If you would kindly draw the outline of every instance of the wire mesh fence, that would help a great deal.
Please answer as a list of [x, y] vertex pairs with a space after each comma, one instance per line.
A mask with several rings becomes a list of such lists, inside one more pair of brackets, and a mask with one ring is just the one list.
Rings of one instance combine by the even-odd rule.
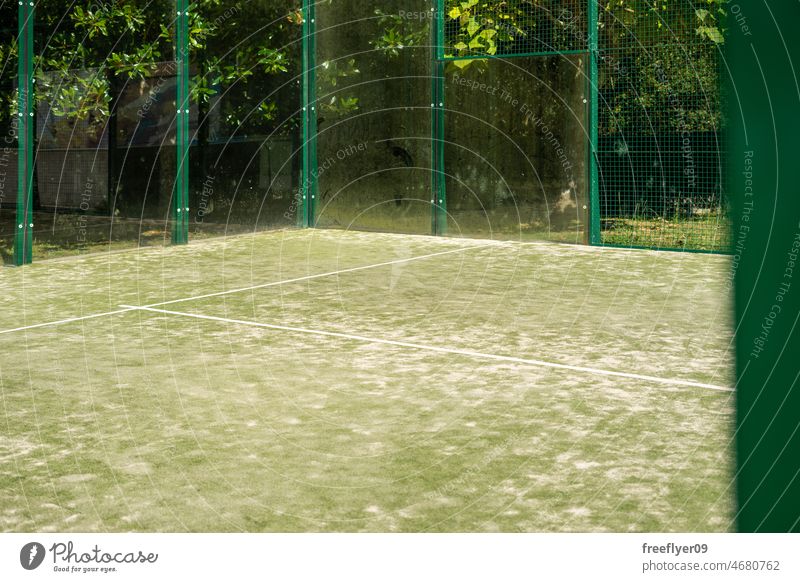
[[[720, 14], [687, 1], [665, 3], [639, 2], [607, 5], [600, 13], [599, 70], [599, 136], [597, 149], [599, 173], [599, 196], [602, 242], [606, 244], [713, 251], [725, 251], [730, 247], [729, 212], [724, 183], [723, 121], [719, 73], [719, 49], [723, 40]], [[718, 3], [704, 3], [709, 8]]]
[[543, 55], [557, 53], [581, 52], [586, 50], [587, 40], [586, 0], [491, 1], [483, 0], [438, 0], [444, 30], [442, 56], [447, 59], [454, 59]]
[[[596, 190], [592, 212], [598, 219], [595, 240], [602, 244], [724, 252], [730, 247], [728, 208], [723, 179], [725, 173], [719, 59], [724, 27], [720, 2], [655, 2], [651, 0], [627, 0], [623, 2], [597, 2], [596, 54], [593, 50], [589, 14], [593, 1], [514, 1], [446, 0], [439, 3], [442, 14], [442, 57], [465, 69], [470, 61], [552, 54], [564, 59], [577, 52], [583, 59], [577, 66], [586, 84], [583, 103], [594, 102], [598, 112], [596, 121], [573, 106], [575, 123], [582, 123], [586, 141], [595, 139]], [[529, 60], [525, 67], [534, 72], [536, 62]], [[592, 66], [597, 66], [597, 78], [592, 78]]]

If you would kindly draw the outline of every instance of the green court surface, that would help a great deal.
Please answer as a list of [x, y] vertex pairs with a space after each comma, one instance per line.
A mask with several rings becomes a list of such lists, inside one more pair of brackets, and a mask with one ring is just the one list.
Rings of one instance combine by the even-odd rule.
[[729, 258], [720, 256], [335, 231], [291, 230], [197, 242], [185, 247], [152, 248], [39, 262], [25, 269], [2, 269], [0, 294], [0, 531], [728, 531], [733, 528], [733, 412]]

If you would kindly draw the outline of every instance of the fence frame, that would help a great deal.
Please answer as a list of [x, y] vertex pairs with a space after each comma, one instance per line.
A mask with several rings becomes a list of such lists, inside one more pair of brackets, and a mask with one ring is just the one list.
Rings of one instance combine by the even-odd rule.
[[[445, 67], [449, 61], [476, 59], [513, 59], [518, 57], [572, 55], [586, 55], [586, 160], [588, 192], [587, 241], [589, 245], [720, 253], [728, 250], [704, 250], [684, 248], [611, 244], [603, 240], [600, 191], [599, 132], [599, 68], [600, 52], [598, 28], [599, 18], [598, 0], [586, 0], [587, 29], [585, 45], [578, 49], [545, 51], [535, 50], [525, 53], [453, 56], [445, 54], [445, 0], [431, 0], [431, 112], [431, 175], [430, 179], [431, 235], [442, 236], [447, 234], [447, 201], [445, 151], [445, 126], [447, 119], [445, 99]], [[35, 14], [34, 2], [20, 2], [18, 26], [19, 58], [18, 131], [19, 173], [17, 199], [17, 216], [14, 246], [14, 265], [22, 265], [32, 262], [33, 244], [34, 131], [35, 119], [33, 37]], [[302, 0], [302, 143], [301, 147], [302, 167], [298, 197], [297, 225], [302, 228], [316, 227], [318, 202], [317, 115], [316, 0]], [[186, 244], [189, 239], [189, 153], [192, 140], [190, 134], [190, 77], [189, 0], [175, 0], [174, 42], [177, 65], [176, 133], [177, 163], [171, 210], [172, 244]]]

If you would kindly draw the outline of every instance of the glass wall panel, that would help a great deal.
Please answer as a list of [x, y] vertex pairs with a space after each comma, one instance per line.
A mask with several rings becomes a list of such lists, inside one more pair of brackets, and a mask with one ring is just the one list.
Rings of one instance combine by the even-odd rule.
[[16, 97], [17, 55], [16, 49], [17, 29], [17, 3], [0, 2], [0, 253], [3, 263], [10, 263], [13, 257], [17, 188], [17, 151], [15, 111], [14, 102]]
[[115, 220], [110, 233], [113, 239], [131, 238], [141, 245], [154, 244], [168, 244], [170, 240], [171, 224], [170, 206], [173, 198], [177, 168], [176, 129], [176, 98], [177, 64], [174, 60], [148, 64], [144, 74], [115, 79], [114, 93], [115, 97], [114, 116], [110, 131], [113, 135], [110, 208]]
[[316, 217], [318, 226], [411, 233], [431, 233], [431, 147], [431, 60], [430, 37], [431, 25], [430, 2], [418, 0], [405, 1], [389, 0], [368, 9], [360, 0], [335, 0], [317, 4], [317, 23], [318, 183], [319, 203]]
[[173, 59], [174, 4], [168, 0], [128, 5], [124, 12], [115, 4], [79, 2], [68, 7], [62, 3], [41, 2], [37, 4], [35, 42], [36, 68], [36, 148], [33, 204], [34, 210], [34, 257], [39, 259], [59, 254], [96, 251], [106, 248], [166, 243], [170, 240], [169, 210], [175, 181], [175, 78], [177, 70]]
[[445, 161], [450, 235], [529, 240], [538, 239], [582, 243], [586, 241], [588, 208], [586, 101], [585, 57], [576, 55], [464, 61], [448, 64], [446, 83]]

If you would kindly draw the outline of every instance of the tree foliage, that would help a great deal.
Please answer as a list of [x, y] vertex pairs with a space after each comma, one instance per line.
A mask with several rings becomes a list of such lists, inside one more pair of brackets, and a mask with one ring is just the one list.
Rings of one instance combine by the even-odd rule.
[[[141, 79], [153, 74], [157, 63], [173, 60], [174, 3], [170, 0], [40, 0], [37, 4], [36, 50], [37, 100], [49, 104], [56, 114], [76, 119], [103, 119], [109, 115], [115, 79]], [[718, 96], [714, 51], [723, 40], [723, 0], [609, 0], [600, 3], [600, 45], [607, 58], [601, 83], [610, 132], [634, 122], [640, 108], [668, 110], [671, 102], [691, 103], [691, 96], [700, 96], [713, 105]], [[299, 1], [232, 3], [227, 0], [196, 0], [190, 11], [190, 42], [193, 55], [192, 98], [207, 107], [221, 94], [225, 99], [214, 103], [219, 117], [230, 130], [244, 125], [254, 132], [264, 131], [289, 115], [289, 108], [281, 112], [284, 92], [295, 91], [301, 64], [299, 46], [303, 18]], [[448, 56], [494, 56], [535, 52], [553, 52], [586, 49], [587, 41], [586, 0], [445, 0], [445, 43]], [[372, 47], [399, 58], [405, 48], [426, 46], [429, 22], [406, 19], [378, 8], [374, 12], [381, 26]], [[340, 79], [360, 73], [352, 61], [321, 63], [318, 78], [321, 87], [335, 88]], [[682, 118], [698, 131], [720, 126], [718, 118], [684, 106]], [[0, 58], [6, 78], [17, 52], [13, 33], [0, 38]], [[322, 103], [321, 108], [340, 115], [357, 109], [358, 99], [339, 96]], [[3, 111], [13, 111], [14, 95], [10, 84], [2, 87]], [[480, 66], [479, 61], [457, 61], [459, 67]]]
[[[602, 0], [599, 4], [598, 40], [601, 60], [601, 129], [608, 134], [639, 126], [658, 131], [716, 131], [721, 125], [719, 98], [719, 74], [716, 65], [719, 47], [724, 41], [724, 0]], [[445, 54], [449, 57], [470, 57], [475, 60], [455, 60], [453, 67], [485, 66], [480, 57], [490, 58], [508, 55], [552, 53], [587, 50], [589, 39], [586, 0], [446, 0], [445, 5]]]
[[[39, 103], [46, 103], [54, 113], [74, 120], [102, 119], [108, 116], [115, 80], [131, 81], [152, 76], [163, 62], [174, 60], [174, 3], [170, 0], [118, 0], [104, 1], [41, 0], [37, 3], [35, 42], [36, 98]], [[235, 3], [223, 0], [197, 0], [190, 7], [189, 37], [193, 60], [191, 83], [192, 98], [199, 103], [208, 103], [215, 95], [226, 94], [220, 115], [231, 129], [247, 123], [257, 128], [275, 121], [278, 109], [275, 98], [264, 98], [265, 78], [277, 77], [299, 68], [297, 43], [302, 23], [297, 0], [284, 3], [263, 2]], [[15, 35], [5, 34], [0, 43], [0, 57], [9, 72], [8, 63], [16, 58]], [[9, 86], [5, 86], [3, 97], [13, 112], [15, 97]]]

